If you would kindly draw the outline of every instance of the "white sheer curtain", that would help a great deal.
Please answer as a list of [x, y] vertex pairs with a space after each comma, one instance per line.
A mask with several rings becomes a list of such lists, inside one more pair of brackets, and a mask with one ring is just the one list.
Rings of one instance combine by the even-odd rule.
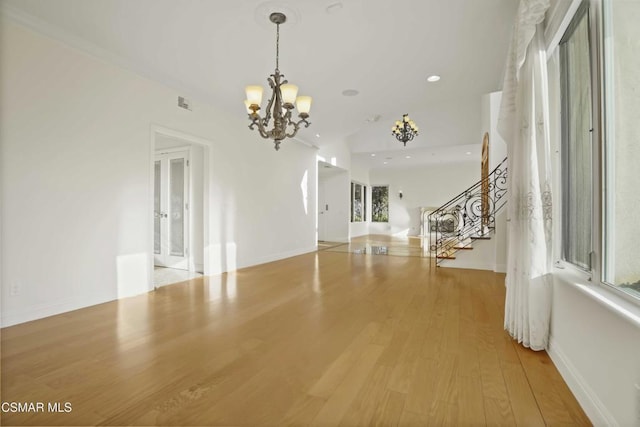
[[549, 137], [549, 99], [545, 49], [542, 24], [550, 0], [521, 0], [509, 53], [503, 88], [503, 96], [498, 123], [498, 131], [507, 143], [509, 163], [508, 204], [508, 254], [506, 284], [505, 328], [515, 340], [534, 350], [546, 349], [548, 343], [551, 291], [551, 221], [552, 217], [551, 172]]

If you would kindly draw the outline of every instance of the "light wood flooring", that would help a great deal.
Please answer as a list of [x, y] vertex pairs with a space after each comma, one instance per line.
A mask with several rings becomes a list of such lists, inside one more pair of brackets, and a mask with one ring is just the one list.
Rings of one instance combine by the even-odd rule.
[[155, 288], [196, 278], [202, 276], [202, 274], [198, 272], [179, 269], [160, 267], [155, 266], [153, 273], [153, 283]]
[[320, 251], [215, 277], [204, 277], [158, 289], [154, 292], [3, 329], [1, 340], [1, 389], [3, 402], [70, 402], [72, 410], [66, 413], [1, 413], [1, 425], [235, 425], [250, 426], [313, 425], [330, 426], [381, 425], [434, 426], [449, 425], [590, 425], [588, 420], [545, 352], [532, 352], [514, 343], [503, 330], [504, 275], [489, 272], [431, 267], [428, 258], [381, 256]]
[[429, 257], [428, 242], [418, 236], [411, 236], [405, 237], [382, 235], [367, 235], [354, 238], [348, 243], [335, 243], [321, 249], [333, 252], [346, 252], [365, 255], [410, 256], [425, 257]]

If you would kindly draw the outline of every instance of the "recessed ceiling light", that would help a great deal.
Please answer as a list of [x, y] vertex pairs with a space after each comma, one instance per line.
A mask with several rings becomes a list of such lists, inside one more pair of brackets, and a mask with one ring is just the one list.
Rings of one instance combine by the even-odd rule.
[[345, 96], [351, 97], [353, 96], [357, 96], [359, 93], [359, 91], [354, 89], [347, 89], [342, 91], [342, 95]]
[[371, 156], [374, 157], [377, 155], [374, 153], [372, 153]]
[[466, 152], [467, 155], [470, 155], [472, 153], [470, 152]]
[[320, 138], [320, 134], [318, 132], [316, 135], [317, 138]]
[[439, 81], [441, 77], [438, 75], [432, 75], [428, 77], [427, 76], [427, 81], [430, 82], [435, 82]]
[[383, 161], [383, 164], [387, 164], [389, 163], [385, 161], [384, 163]]
[[404, 158], [409, 159], [412, 157], [408, 155]]

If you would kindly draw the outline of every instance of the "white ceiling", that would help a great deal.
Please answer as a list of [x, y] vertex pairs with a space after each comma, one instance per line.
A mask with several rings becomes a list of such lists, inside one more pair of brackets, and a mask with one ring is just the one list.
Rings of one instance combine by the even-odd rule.
[[[244, 85], [261, 84], [267, 88], [266, 79], [275, 67], [275, 25], [267, 20], [271, 11], [285, 11], [289, 21], [281, 26], [280, 69], [290, 81], [300, 86], [300, 94], [312, 95], [311, 127], [300, 131], [299, 138], [318, 147], [341, 139], [349, 142], [354, 156], [364, 158], [372, 152], [417, 151], [432, 157], [434, 152], [481, 142], [480, 101], [482, 95], [500, 89], [511, 29], [518, 0], [293, 0], [271, 1], [249, 0], [2, 0], [3, 8], [32, 21], [43, 23], [56, 32], [79, 40], [118, 63], [175, 88], [194, 100], [209, 102], [244, 116]], [[392, 124], [407, 112], [420, 127], [420, 135], [405, 148], [391, 136]], [[438, 83], [427, 83], [426, 76], [437, 73], [443, 77]], [[359, 96], [346, 97], [341, 94], [344, 89], [358, 89]]]

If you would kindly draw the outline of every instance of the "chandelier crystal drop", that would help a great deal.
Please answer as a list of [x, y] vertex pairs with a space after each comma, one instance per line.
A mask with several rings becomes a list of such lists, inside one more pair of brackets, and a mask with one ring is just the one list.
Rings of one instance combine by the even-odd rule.
[[402, 142], [406, 148], [406, 143], [413, 140], [418, 134], [419, 129], [415, 122], [409, 118], [408, 114], [404, 114], [402, 120], [398, 120], [392, 128], [392, 135], [396, 137], [397, 140]]
[[[252, 85], [246, 87], [246, 97], [245, 104], [251, 123], [248, 127], [253, 130], [257, 128], [261, 136], [266, 139], [273, 139], [276, 150], [279, 150], [281, 141], [295, 136], [303, 123], [306, 129], [310, 125], [308, 121], [312, 98], [308, 96], [297, 96], [298, 86], [289, 83], [279, 71], [279, 26], [286, 21], [286, 17], [283, 13], [275, 12], [269, 16], [270, 21], [276, 24], [276, 65], [275, 72], [267, 79], [272, 90], [271, 96], [269, 100], [263, 117], [258, 113], [262, 99], [263, 90], [262, 86]], [[295, 102], [300, 120], [296, 121], [292, 120], [292, 113]], [[274, 128], [269, 129], [272, 119]]]

